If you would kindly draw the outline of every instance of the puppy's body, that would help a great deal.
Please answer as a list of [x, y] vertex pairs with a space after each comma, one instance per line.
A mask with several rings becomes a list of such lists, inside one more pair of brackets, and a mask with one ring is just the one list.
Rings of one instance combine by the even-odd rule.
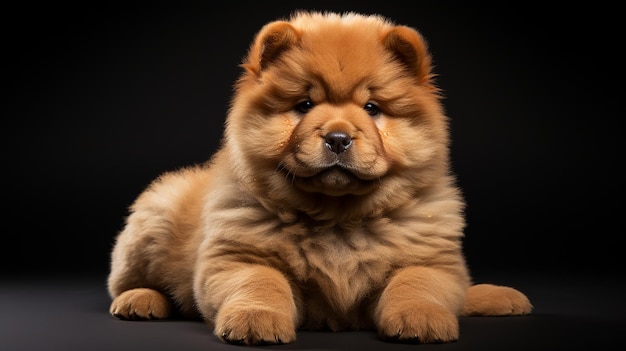
[[237, 83], [227, 122], [223, 145], [209, 162], [162, 175], [137, 199], [114, 248], [108, 286], [113, 300], [110, 313], [121, 318], [166, 318], [176, 311], [203, 318], [224, 341], [251, 344], [293, 342], [298, 328], [342, 330], [375, 329], [386, 339], [428, 342], [452, 341], [458, 339], [458, 315], [510, 315], [530, 313], [532, 307], [525, 295], [509, 287], [472, 284], [462, 252], [464, 202], [449, 168], [447, 122], [432, 78], [430, 57], [422, 37], [412, 28], [395, 25], [381, 17], [346, 14], [297, 13], [288, 21], [269, 22], [257, 35], [242, 66], [246, 69]]

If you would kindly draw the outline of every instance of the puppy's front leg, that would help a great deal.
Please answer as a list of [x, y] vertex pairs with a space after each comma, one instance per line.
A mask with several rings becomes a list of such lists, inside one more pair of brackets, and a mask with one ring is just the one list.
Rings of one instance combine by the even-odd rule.
[[390, 280], [383, 292], [374, 313], [374, 318], [380, 336], [384, 339], [390, 341], [427, 343], [456, 341], [459, 335], [458, 312], [463, 304], [467, 284], [466, 280], [440, 270], [426, 267], [409, 267], [398, 270]]
[[235, 344], [256, 345], [289, 343], [295, 341], [296, 335], [297, 311], [291, 288], [286, 278], [278, 270], [259, 264], [238, 263], [228, 265], [228, 269], [223, 269], [218, 272], [208, 269], [196, 276], [195, 293], [198, 306], [206, 321], [213, 323], [215, 334], [226, 342]]

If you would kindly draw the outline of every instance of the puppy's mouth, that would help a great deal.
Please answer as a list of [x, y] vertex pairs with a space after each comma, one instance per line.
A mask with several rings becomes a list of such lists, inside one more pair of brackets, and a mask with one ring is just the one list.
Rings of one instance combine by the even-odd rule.
[[370, 192], [377, 183], [376, 179], [367, 178], [362, 175], [339, 164], [336, 164], [319, 170], [315, 174], [304, 176], [296, 176], [293, 178], [295, 186], [307, 192], [321, 193], [333, 196], [340, 196], [349, 194], [356, 195], [363, 195]]
[[317, 173], [314, 177], [318, 178], [321, 183], [329, 185], [329, 186], [342, 187], [348, 186], [351, 183], [360, 179], [351, 172], [345, 168], [339, 165], [335, 165], [327, 168]]

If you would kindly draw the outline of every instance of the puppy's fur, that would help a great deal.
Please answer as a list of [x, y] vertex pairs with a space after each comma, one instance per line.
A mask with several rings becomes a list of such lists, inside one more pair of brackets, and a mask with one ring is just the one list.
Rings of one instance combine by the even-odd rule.
[[161, 319], [178, 312], [187, 317], [200, 317], [226, 342], [249, 344], [286, 343], [295, 341], [297, 329], [357, 330], [374, 329], [386, 340], [430, 343], [455, 341], [459, 336], [459, 315], [518, 315], [531, 313], [532, 306], [524, 294], [510, 287], [472, 283], [462, 252], [464, 202], [449, 166], [448, 124], [431, 71], [431, 58], [423, 37], [415, 30], [376, 15], [297, 12], [288, 20], [269, 23], [258, 32], [242, 65], [244, 71], [237, 82], [220, 150], [205, 164], [166, 173], [154, 181], [133, 203], [124, 229], [119, 233], [113, 250], [108, 290], [113, 300], [109, 313], [123, 319]]

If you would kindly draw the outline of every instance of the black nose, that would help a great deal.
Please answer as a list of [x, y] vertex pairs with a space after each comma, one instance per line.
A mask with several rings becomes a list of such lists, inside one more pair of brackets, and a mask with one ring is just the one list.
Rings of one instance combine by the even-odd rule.
[[350, 136], [344, 132], [335, 131], [328, 133], [325, 137], [325, 144], [333, 153], [339, 154], [345, 151], [352, 146], [352, 140]]

